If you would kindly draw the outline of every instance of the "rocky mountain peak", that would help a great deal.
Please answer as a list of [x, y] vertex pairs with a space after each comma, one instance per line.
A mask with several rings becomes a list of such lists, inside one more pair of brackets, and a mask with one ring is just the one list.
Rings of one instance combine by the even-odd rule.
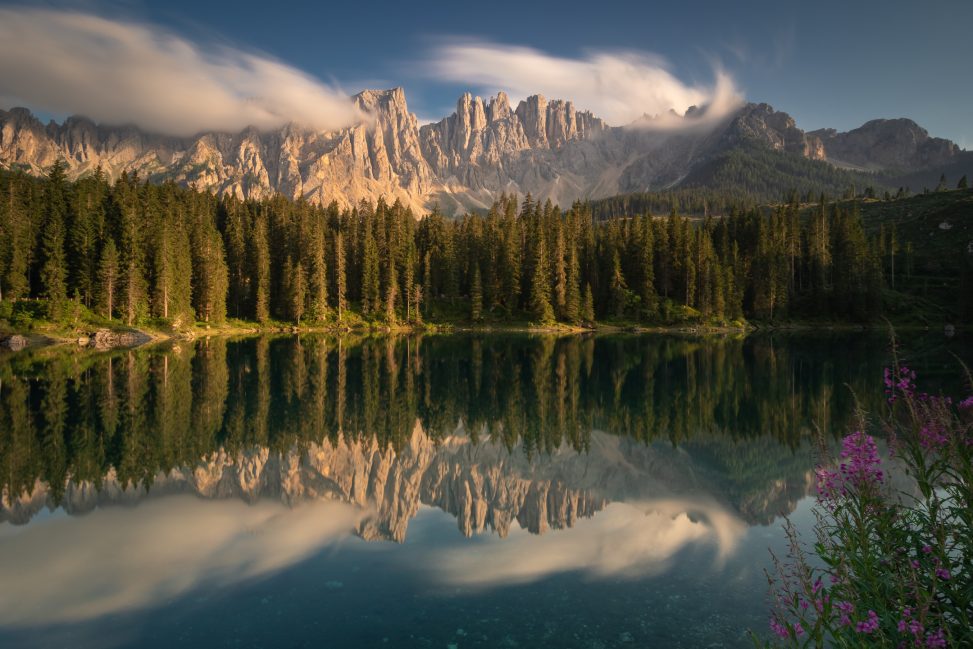
[[828, 159], [840, 166], [870, 170], [892, 169], [901, 171], [932, 166], [949, 164], [961, 151], [957, 145], [945, 139], [930, 137], [927, 131], [909, 118], [870, 120], [860, 127], [844, 133], [831, 129], [821, 129], [808, 134], [820, 138], [824, 144]]
[[403, 87], [396, 87], [385, 90], [364, 90], [353, 97], [353, 101], [360, 110], [380, 116], [409, 114], [405, 93]]
[[488, 117], [490, 122], [509, 119], [512, 113], [510, 106], [509, 99], [505, 92], [501, 91], [493, 98], [491, 98], [488, 108]]
[[515, 112], [520, 121], [529, 143], [532, 148], [548, 148], [547, 129], [547, 102], [543, 95], [533, 95], [522, 101], [518, 105]]
[[99, 165], [111, 180], [126, 171], [198, 186], [222, 194], [258, 199], [276, 193], [349, 208], [362, 200], [400, 200], [420, 214], [436, 203], [448, 213], [487, 208], [501, 192], [531, 193], [537, 198], [567, 205], [576, 200], [675, 187], [719, 152], [756, 143], [776, 151], [859, 169], [911, 171], [953, 163], [962, 152], [953, 142], [932, 137], [910, 119], [874, 120], [844, 134], [829, 128], [805, 133], [790, 115], [761, 102], [744, 105], [735, 113], [704, 128], [695, 128], [707, 107], [638, 120], [632, 127], [611, 128], [589, 111], [579, 111], [571, 100], [532, 95], [512, 106], [504, 91], [486, 99], [465, 92], [456, 102], [456, 111], [438, 122], [421, 126], [409, 109], [403, 88], [365, 90], [351, 98], [364, 115], [361, 123], [331, 132], [319, 132], [293, 123], [268, 133], [249, 128], [239, 133], [203, 133], [185, 139], [147, 134], [134, 127], [99, 125], [81, 116], [45, 126], [24, 107], [0, 112], [0, 165], [42, 174], [58, 159], [66, 160], [71, 179], [93, 171]]
[[735, 143], [748, 140], [762, 143], [775, 150], [795, 154], [812, 159], [824, 159], [825, 153], [819, 138], [811, 134], [807, 134], [796, 126], [795, 120], [787, 113], [775, 110], [772, 106], [766, 103], [751, 103], [745, 105], [731, 122], [725, 136], [728, 142]]

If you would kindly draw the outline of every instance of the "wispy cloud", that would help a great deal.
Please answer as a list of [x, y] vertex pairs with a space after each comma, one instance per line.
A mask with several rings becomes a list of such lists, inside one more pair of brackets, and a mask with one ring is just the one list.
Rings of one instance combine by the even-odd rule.
[[[669, 71], [664, 60], [649, 53], [632, 51], [614, 52], [591, 52], [583, 58], [566, 58], [554, 56], [528, 47], [509, 46], [481, 40], [451, 40], [435, 46], [433, 55], [424, 64], [427, 74], [439, 79], [472, 84], [488, 92], [503, 90], [515, 98], [540, 93], [547, 97], [572, 100], [579, 109], [587, 109], [614, 125], [626, 125], [646, 115], [664, 117], [649, 124], [661, 128], [674, 128], [722, 118], [741, 103], [741, 94], [732, 78], [722, 70], [715, 68], [713, 82], [709, 85], [690, 84], [680, 80]], [[665, 119], [670, 110], [682, 116], [690, 106], [705, 108], [689, 121]]]
[[170, 135], [188, 135], [207, 130], [240, 130], [250, 125], [265, 130], [292, 121], [325, 131], [349, 125], [362, 118], [345, 93], [271, 57], [226, 46], [207, 47], [151, 25], [112, 20], [95, 15], [68, 10], [0, 7], [0, 98], [55, 114], [77, 113], [108, 124], [134, 123], [145, 129]]

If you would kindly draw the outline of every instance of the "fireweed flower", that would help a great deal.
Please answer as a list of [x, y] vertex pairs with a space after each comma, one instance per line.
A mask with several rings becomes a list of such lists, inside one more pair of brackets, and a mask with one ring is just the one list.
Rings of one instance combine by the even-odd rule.
[[947, 445], [948, 439], [943, 429], [942, 425], [937, 422], [928, 422], [920, 429], [919, 438], [920, 445], [927, 450], [937, 450]]
[[818, 498], [827, 503], [833, 504], [841, 497], [848, 496], [850, 490], [861, 491], [882, 483], [884, 479], [884, 474], [880, 467], [881, 463], [874, 438], [858, 431], [843, 439], [839, 470], [835, 471], [821, 467], [816, 468]]
[[[907, 400], [908, 409], [890, 408], [883, 429], [889, 433], [889, 455], [928, 487], [912, 499], [886, 498], [885, 485], [889, 482], [877, 452], [876, 440], [859, 430], [843, 438], [837, 463], [816, 467], [819, 542], [814, 548], [828, 567], [818, 569], [803, 563], [805, 554], [798, 547], [796, 557], [780, 566], [778, 602], [771, 625], [786, 646], [802, 646], [804, 629], [794, 623], [813, 618], [815, 639], [841, 646], [858, 646], [883, 641], [901, 649], [968, 645], [972, 632], [939, 607], [937, 596], [956, 599], [955, 605], [968, 609], [969, 595], [963, 587], [970, 548], [965, 516], [970, 502], [962, 498], [969, 486], [970, 448], [973, 444], [973, 396], [952, 400], [947, 397], [917, 391], [914, 370], [905, 367], [885, 370], [885, 388], [890, 401]], [[904, 600], [890, 600], [889, 580]], [[857, 567], [866, 560], [873, 569], [860, 575]], [[935, 531], [945, 532], [946, 546], [935, 540]], [[794, 582], [797, 573], [808, 576], [800, 583]]]
[[947, 647], [944, 631], [940, 628], [933, 632], [928, 633], [926, 637], [926, 647], [935, 649]]
[[885, 391], [889, 402], [892, 403], [896, 400], [898, 394], [908, 397], [913, 395], [915, 387], [916, 372], [905, 366], [895, 369], [889, 368], [885, 368], [884, 373], [884, 382], [886, 387]]
[[786, 627], [779, 622], [775, 617], [771, 617], [769, 622], [771, 630], [780, 638], [789, 638], [789, 633]]
[[839, 623], [842, 626], [851, 626], [851, 615], [854, 611], [854, 607], [853, 603], [847, 601], [837, 602], [836, 607], [841, 614], [840, 616]]
[[821, 467], [817, 467], [816, 471], [817, 479], [817, 487], [819, 498], [823, 501], [835, 501], [839, 495], [844, 495], [844, 490], [838, 472]]
[[857, 633], [870, 634], [878, 630], [879, 626], [879, 616], [872, 610], [868, 610], [868, 619], [857, 623], [855, 629]]

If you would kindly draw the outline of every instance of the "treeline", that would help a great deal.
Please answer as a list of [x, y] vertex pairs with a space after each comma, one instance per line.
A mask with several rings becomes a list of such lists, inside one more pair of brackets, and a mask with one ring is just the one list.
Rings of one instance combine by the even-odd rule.
[[598, 220], [629, 216], [635, 214], [668, 214], [673, 211], [683, 215], [694, 216], [724, 215], [737, 211], [746, 211], [755, 207], [760, 203], [756, 198], [743, 190], [714, 190], [702, 187], [695, 187], [649, 192], [628, 193], [590, 201], [593, 216]]
[[755, 142], [740, 142], [738, 146], [725, 150], [693, 168], [689, 175], [679, 183], [684, 188], [703, 188], [733, 196], [743, 193], [751, 200], [765, 203], [778, 201], [788, 193], [806, 197], [818, 196], [823, 192], [831, 196], [853, 198], [864, 188], [871, 187], [873, 192], [891, 189], [889, 181], [878, 174], [841, 169], [821, 160], [813, 160], [794, 153], [779, 151]]
[[551, 204], [503, 195], [486, 214], [451, 219], [435, 212], [420, 219], [399, 203], [365, 203], [346, 210], [276, 197], [254, 202], [218, 197], [169, 183], [154, 185], [124, 173], [113, 185], [99, 172], [69, 184], [60, 163], [42, 180], [17, 173], [0, 173], [0, 299], [45, 298], [49, 318], [59, 320], [83, 307], [132, 325], [154, 318], [180, 325], [196, 320], [220, 324], [227, 316], [258, 321], [324, 322], [359, 317], [390, 323], [418, 323], [447, 313], [459, 318], [583, 324], [606, 319], [667, 323], [688, 317], [722, 320], [803, 316], [868, 319], [881, 312], [884, 243], [866, 237], [856, 207], [821, 204], [812, 217], [803, 219], [796, 204], [785, 205], [768, 215], [757, 209], [694, 222], [671, 211], [668, 217], [641, 216], [597, 221], [588, 204], [577, 203], [565, 212]]

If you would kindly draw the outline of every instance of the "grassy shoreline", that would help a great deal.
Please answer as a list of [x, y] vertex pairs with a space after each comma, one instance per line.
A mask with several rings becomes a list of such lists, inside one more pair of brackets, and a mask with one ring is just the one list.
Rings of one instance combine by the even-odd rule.
[[[447, 334], [462, 333], [509, 333], [571, 335], [623, 333], [636, 334], [733, 335], [749, 335], [762, 332], [827, 332], [883, 331], [891, 324], [885, 321], [867, 323], [794, 321], [773, 323], [737, 322], [728, 324], [683, 322], [670, 324], [618, 321], [596, 322], [589, 326], [575, 326], [563, 323], [538, 324], [522, 321], [469, 322], [465, 321], [389, 325], [381, 322], [369, 322], [360, 319], [350, 322], [313, 323], [297, 325], [279, 322], [263, 323], [238, 320], [230, 320], [220, 325], [197, 323], [191, 327], [174, 328], [156, 325], [129, 326], [116, 322], [85, 322], [69, 325], [37, 320], [29, 327], [20, 327], [0, 321], [0, 340], [16, 335], [26, 337], [29, 347], [37, 347], [72, 344], [86, 346], [93, 332], [107, 330], [115, 334], [132, 334], [143, 339], [139, 345], [176, 340], [192, 340], [211, 337], [241, 337], [271, 334], [376, 335]], [[934, 325], [912, 323], [891, 323], [897, 331], [935, 331]], [[956, 327], [958, 333], [969, 327]]]

